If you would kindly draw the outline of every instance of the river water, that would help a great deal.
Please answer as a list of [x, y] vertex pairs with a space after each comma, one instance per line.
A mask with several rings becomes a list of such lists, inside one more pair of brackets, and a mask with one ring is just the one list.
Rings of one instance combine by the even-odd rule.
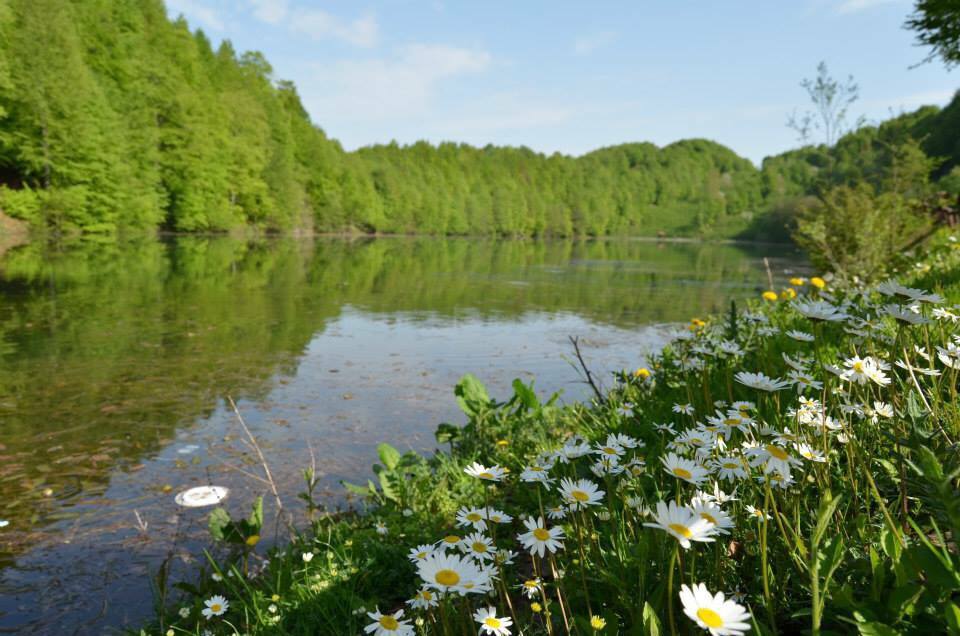
[[764, 256], [778, 285], [803, 263], [796, 253], [781, 246], [743, 246], [642, 241], [507, 241], [415, 238], [266, 240], [194, 237], [118, 244], [84, 243], [55, 248], [26, 244], [0, 257], [0, 519], [10, 523], [0, 529], [0, 633], [100, 634], [139, 624], [152, 613], [151, 578], [166, 559], [175, 577], [189, 576], [191, 564], [208, 544], [203, 512], [180, 513], [172, 501], [176, 491], [212, 482], [232, 488], [227, 508], [242, 513], [266, 487], [240, 471], [261, 474], [227, 400], [232, 397], [261, 445], [289, 509], [302, 517], [300, 472], [315, 458], [328, 506], [345, 506], [340, 479], [366, 483], [379, 441], [427, 453], [436, 447], [432, 433], [440, 422], [462, 423], [451, 389], [467, 371], [480, 377], [494, 396], [506, 397], [513, 379], [534, 380], [542, 396], [561, 390], [565, 401], [584, 398], [588, 393], [573, 365], [568, 336], [579, 336], [588, 365], [608, 383], [612, 371], [640, 366], [648, 353], [661, 347], [676, 323], [727, 309], [731, 300], [754, 296], [768, 285]]

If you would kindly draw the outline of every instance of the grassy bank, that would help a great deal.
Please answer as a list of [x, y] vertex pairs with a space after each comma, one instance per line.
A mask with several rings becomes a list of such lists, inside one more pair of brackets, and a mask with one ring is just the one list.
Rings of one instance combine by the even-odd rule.
[[[197, 634], [477, 634], [608, 634], [779, 633], [960, 633], [960, 560], [954, 539], [960, 531], [958, 370], [957, 303], [960, 298], [960, 250], [946, 238], [900, 276], [904, 284], [840, 287], [819, 279], [803, 280], [722, 316], [695, 318], [647, 368], [617, 376], [613, 388], [588, 403], [565, 406], [539, 401], [531, 387], [517, 381], [509, 400], [494, 400], [472, 375], [457, 385], [455, 395], [469, 421], [462, 429], [443, 424], [435, 434], [443, 450], [427, 458], [381, 446], [370, 484], [349, 489], [363, 504], [362, 514], [325, 514], [318, 508], [312, 530], [278, 549], [258, 549], [262, 514], [241, 521], [211, 514], [213, 534], [236, 548], [208, 562], [195, 580], [179, 585], [181, 598], [166, 597], [162, 616], [148, 633]], [[313, 509], [309, 488], [302, 499]]]

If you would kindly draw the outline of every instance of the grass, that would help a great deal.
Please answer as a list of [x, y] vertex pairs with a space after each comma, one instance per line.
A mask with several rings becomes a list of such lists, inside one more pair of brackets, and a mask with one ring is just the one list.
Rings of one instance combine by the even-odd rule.
[[[465, 376], [454, 393], [469, 421], [463, 428], [441, 425], [436, 440], [448, 449], [426, 458], [381, 445], [373, 481], [349, 489], [365, 506], [363, 513], [318, 514], [311, 531], [258, 556], [259, 518], [227, 523], [217, 512], [219, 536], [235, 548], [209, 563], [193, 582], [179, 584], [181, 599], [165, 602], [151, 633], [196, 634], [359, 634], [374, 621], [367, 612], [405, 613], [380, 621], [378, 633], [475, 634], [482, 627], [473, 614], [490, 606], [512, 634], [696, 634], [718, 619], [729, 627], [737, 607], [749, 616], [730, 633], [831, 634], [960, 633], [960, 559], [955, 541], [960, 528], [960, 415], [957, 398], [957, 323], [944, 310], [960, 298], [960, 250], [947, 240], [927, 250], [922, 264], [900, 277], [946, 296], [945, 302], [919, 302], [923, 324], [910, 324], [887, 316], [886, 305], [910, 305], [908, 290], [797, 285], [798, 300], [821, 300], [850, 316], [840, 321], [810, 320], [788, 295], [693, 324], [641, 372], [617, 374], [615, 387], [586, 404], [540, 403], [531, 387], [516, 380], [510, 399], [494, 401], [475, 377]], [[494, 558], [472, 552], [477, 536], [448, 551], [464, 555], [459, 572], [490, 591], [436, 594], [444, 582], [429, 573], [436, 556], [415, 564], [410, 549], [428, 544], [440, 554], [448, 552], [444, 537], [464, 538], [477, 531], [495, 548]], [[531, 528], [562, 529], [562, 548], [533, 557], [519, 538]], [[587, 480], [603, 493], [595, 504], [569, 507], [560, 492], [563, 479]], [[456, 524], [460, 509], [479, 509], [502, 517], [482, 531]], [[684, 589], [699, 584], [726, 595], [698, 615]], [[782, 390], [757, 390], [741, 371], [788, 379]], [[222, 595], [230, 605], [222, 615], [205, 618], [201, 612], [212, 595]], [[440, 603], [428, 609], [413, 609], [408, 602], [423, 588]], [[526, 480], [532, 465], [542, 465], [552, 484]], [[475, 461], [484, 473], [509, 472], [494, 481], [464, 472]], [[786, 335], [790, 330], [810, 334], [812, 343]], [[311, 511], [320, 510], [307, 490], [303, 497]], [[485, 572], [470, 574], [476, 559]], [[677, 517], [663, 519], [670, 503]], [[421, 573], [436, 585], [425, 589]]]

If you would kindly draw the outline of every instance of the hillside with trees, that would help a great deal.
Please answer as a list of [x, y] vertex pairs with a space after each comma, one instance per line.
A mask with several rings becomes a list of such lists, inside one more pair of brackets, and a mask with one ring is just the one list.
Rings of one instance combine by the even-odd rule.
[[925, 172], [918, 183], [944, 176], [942, 183], [958, 190], [960, 101], [942, 110], [928, 107], [878, 126], [863, 128], [840, 139], [835, 146], [810, 146], [765, 160], [762, 170], [724, 146], [705, 140], [685, 140], [660, 148], [648, 143], [632, 143], [600, 149], [582, 156], [546, 155], [524, 148], [418, 143], [404, 147], [393, 143], [347, 152], [310, 120], [292, 83], [276, 79], [268, 61], [258, 52], [238, 53], [227, 40], [215, 48], [201, 30], [192, 31], [183, 19], [171, 21], [161, 0], [0, 0], [0, 209], [40, 231], [60, 236], [81, 233], [111, 235], [149, 231], [226, 232], [248, 228], [268, 232], [361, 232], [523, 236], [638, 235], [781, 238], [792, 213], [778, 214], [795, 199], [815, 193], [823, 185], [866, 180], [888, 188], [884, 169], [906, 152], [906, 160], [946, 157], [910, 165]]

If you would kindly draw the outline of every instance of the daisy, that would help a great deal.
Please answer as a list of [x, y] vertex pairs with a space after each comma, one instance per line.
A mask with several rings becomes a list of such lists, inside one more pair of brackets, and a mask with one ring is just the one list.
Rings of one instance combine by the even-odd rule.
[[479, 533], [474, 533], [465, 537], [460, 545], [461, 550], [473, 557], [481, 563], [488, 560], [492, 560], [494, 548], [492, 539]]
[[795, 340], [802, 342], [813, 342], [815, 338], [812, 334], [796, 330], [785, 331], [785, 335]]
[[695, 411], [694, 407], [689, 403], [687, 404], [674, 404], [672, 408], [673, 412], [680, 414], [689, 415], [694, 415]]
[[785, 477], [791, 476], [791, 467], [801, 465], [800, 460], [792, 457], [786, 449], [776, 444], [763, 444], [765, 445], [746, 448], [744, 452], [750, 459], [751, 465], [756, 466], [763, 465], [763, 471], [767, 474], [775, 472]]
[[382, 536], [388, 535], [389, 531], [386, 525], [383, 521], [377, 521], [375, 524], [375, 529], [377, 533]]
[[435, 552], [436, 548], [434, 545], [424, 544], [410, 549], [408, 556], [411, 562], [416, 563], [424, 560], [430, 556]]
[[314, 554], [311, 552], [306, 552], [301, 554], [303, 563], [308, 563], [312, 561]]
[[435, 553], [423, 561], [418, 563], [418, 574], [428, 587], [441, 592], [456, 592], [461, 593], [474, 592], [486, 582], [488, 578], [483, 575], [478, 567], [470, 560], [454, 554]]
[[646, 522], [644, 526], [662, 529], [678, 540], [681, 546], [685, 549], [691, 548], [691, 541], [708, 542], [714, 541], [714, 525], [700, 516], [693, 513], [691, 509], [679, 505], [672, 501], [668, 503], [659, 501], [654, 515], [657, 522]]
[[871, 380], [876, 383], [883, 386], [890, 384], [890, 379], [885, 375], [882, 363], [874, 358], [855, 356], [844, 361], [844, 365], [848, 368], [843, 373], [841, 377], [845, 380], [859, 384], [865, 384]]
[[716, 474], [718, 479], [734, 481], [738, 479], [746, 478], [748, 475], [746, 468], [742, 460], [738, 457], [722, 457], [713, 462], [712, 466]]
[[476, 530], [483, 531], [487, 528], [485, 512], [483, 510], [475, 508], [469, 508], [463, 507], [456, 513], [456, 521], [458, 526], [465, 527], [472, 527]]
[[813, 448], [809, 445], [805, 443], [800, 443], [793, 445], [798, 454], [809, 461], [820, 463], [826, 462], [826, 458], [824, 457], [822, 452]]
[[746, 509], [749, 515], [750, 516], [757, 519], [769, 521], [771, 517], [760, 509], [755, 508], [750, 505], [746, 505]]
[[608, 438], [607, 442], [603, 444], [597, 444], [596, 450], [592, 452], [606, 458], [613, 458], [617, 459], [625, 453], [625, 449], [619, 445], [610, 443], [610, 439]]
[[532, 554], [536, 553], [542, 559], [546, 550], [552, 554], [563, 547], [564, 531], [559, 527], [547, 528], [542, 516], [535, 520], [531, 519], [523, 520], [528, 532], [518, 535], [518, 539], [524, 547]]
[[436, 543], [438, 547], [442, 547], [446, 550], [454, 549], [454, 548], [458, 547], [462, 540], [459, 536], [451, 534], [444, 537]]
[[512, 619], [508, 617], [497, 617], [495, 607], [489, 607], [485, 609], [479, 609], [474, 613], [473, 617], [476, 622], [480, 624], [480, 633], [495, 636], [510, 636], [511, 633], [509, 628], [512, 624]]
[[575, 482], [567, 478], [563, 478], [560, 483], [559, 490], [566, 503], [572, 508], [579, 508], [599, 503], [605, 493], [589, 480], [581, 479]]
[[556, 506], [547, 508], [547, 516], [551, 519], [555, 520], [562, 519], [566, 518], [567, 514], [567, 509], [562, 506]]
[[538, 464], [534, 464], [524, 469], [520, 475], [521, 482], [537, 482], [548, 486], [552, 484], [553, 479], [548, 476], [547, 468]]
[[664, 433], [668, 433], [672, 435], [676, 435], [676, 431], [672, 423], [661, 423], [659, 424], [654, 424], [654, 428], [659, 432]]
[[813, 321], [821, 321], [834, 322], [846, 320], [849, 316], [843, 312], [840, 308], [822, 300], [801, 300], [792, 303], [793, 308], [802, 315]]
[[709, 631], [712, 636], [741, 636], [750, 629], [749, 621], [751, 616], [744, 607], [731, 600], [726, 600], [723, 593], [719, 592], [715, 595], [711, 595], [704, 584], [696, 584], [691, 588], [683, 584], [679, 593], [685, 614], [700, 627]]
[[519, 586], [523, 593], [529, 598], [535, 598], [540, 593], [541, 587], [541, 583], [540, 579], [534, 579], [530, 580], [526, 580]]
[[689, 483], [696, 485], [700, 484], [705, 480], [709, 473], [704, 467], [690, 460], [685, 459], [672, 452], [661, 458], [665, 470], [670, 474]]
[[908, 325], [917, 325], [928, 324], [930, 320], [922, 316], [919, 312], [919, 306], [911, 306], [905, 307], [898, 305], [891, 305], [886, 305], [882, 308], [883, 314], [891, 317], [898, 321]]
[[715, 531], [719, 534], [729, 534], [729, 529], [734, 528], [735, 524], [729, 515], [721, 509], [719, 505], [711, 501], [700, 500], [696, 502], [692, 502], [690, 509], [694, 515], [696, 515], [712, 524]]
[[625, 434], [620, 433], [612, 434], [607, 435], [606, 445], [613, 446], [618, 446], [627, 449], [633, 449], [644, 446], [643, 442]]
[[513, 519], [513, 517], [497, 509], [488, 508], [485, 513], [487, 519], [493, 523], [500, 524], [510, 523]]
[[788, 380], [796, 385], [798, 394], [810, 388], [817, 390], [822, 389], [822, 383], [815, 380], [804, 372], [795, 370], [791, 370], [788, 375]]
[[403, 614], [402, 608], [393, 614], [382, 614], [377, 610], [366, 614], [375, 622], [365, 626], [364, 631], [375, 636], [414, 636], [415, 631], [409, 620], [399, 620]]
[[778, 391], [790, 386], [789, 382], [780, 379], [770, 378], [761, 372], [759, 373], [738, 372], [735, 376], [736, 381], [754, 389], [770, 392]]
[[229, 608], [229, 603], [223, 596], [215, 595], [205, 601], [205, 607], [202, 611], [202, 615], [207, 619], [217, 616], [223, 615]]
[[438, 605], [437, 594], [433, 591], [425, 587], [419, 590], [415, 595], [413, 599], [408, 600], [406, 603], [415, 609], [428, 609]]
[[475, 462], [463, 470], [465, 473], [471, 476], [490, 481], [501, 481], [506, 474], [504, 469], [497, 465], [488, 468], [477, 462]]

